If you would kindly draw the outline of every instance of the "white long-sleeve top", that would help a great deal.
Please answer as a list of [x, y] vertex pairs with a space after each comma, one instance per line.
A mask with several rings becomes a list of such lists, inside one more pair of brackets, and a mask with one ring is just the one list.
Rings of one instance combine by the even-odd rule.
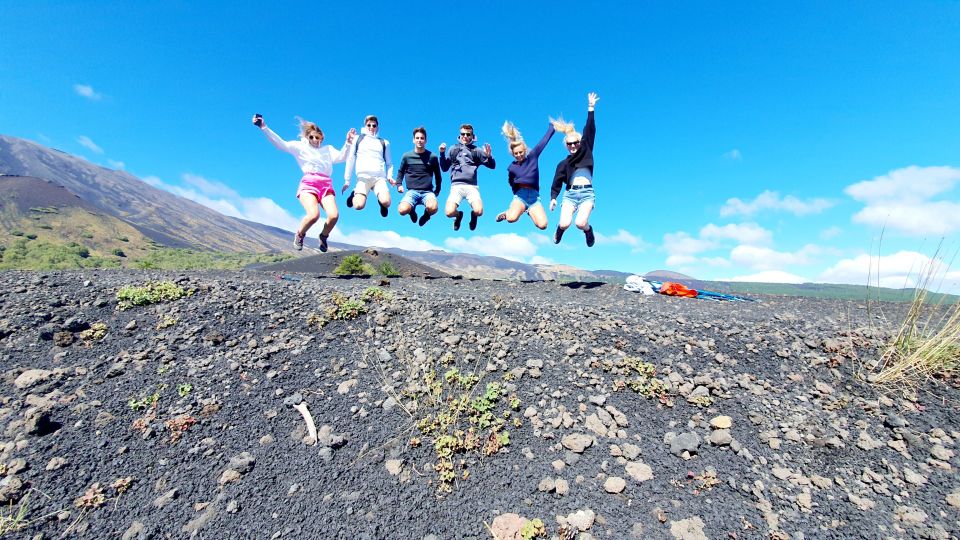
[[[348, 182], [355, 168], [356, 175], [377, 178], [394, 178], [394, 167], [391, 156], [389, 140], [367, 134], [361, 139], [359, 135], [349, 149], [344, 178]], [[357, 148], [353, 147], [359, 144]]]
[[268, 127], [264, 126], [261, 130], [272, 144], [277, 148], [292, 155], [296, 160], [303, 173], [320, 173], [332, 178], [333, 164], [344, 162], [351, 145], [345, 144], [339, 151], [331, 145], [321, 145], [315, 149], [305, 138], [294, 141], [286, 141], [282, 139]]

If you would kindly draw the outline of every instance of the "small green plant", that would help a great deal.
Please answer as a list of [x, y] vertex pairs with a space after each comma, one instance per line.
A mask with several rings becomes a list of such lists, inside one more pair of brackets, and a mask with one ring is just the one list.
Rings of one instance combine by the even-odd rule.
[[90, 328], [79, 333], [79, 336], [83, 341], [88, 342], [97, 341], [103, 338], [107, 334], [108, 328], [106, 324], [102, 322], [95, 322], [90, 327]]
[[94, 235], [92, 233], [86, 232], [82, 232], [81, 231], [80, 236], [85, 239], [90, 239], [94, 238]]
[[117, 293], [118, 309], [125, 310], [135, 306], [139, 306], [153, 304], [161, 302], [176, 300], [191, 294], [181, 287], [170, 281], [158, 281], [154, 282], [149, 282], [142, 286], [126, 286], [120, 289]]
[[526, 521], [520, 530], [520, 535], [523, 540], [531, 540], [538, 538], [545, 537], [547, 533], [545, 526], [542, 520], [536, 517], [535, 519]]
[[126, 256], [123, 250], [118, 248], [114, 248], [111, 252], [114, 256], [121, 257], [126, 257]]
[[332, 296], [332, 300], [335, 306], [330, 314], [330, 318], [334, 320], [351, 320], [366, 312], [366, 306], [363, 300], [350, 298], [335, 292]]
[[345, 257], [334, 271], [335, 274], [340, 275], [374, 275], [374, 270], [372, 266], [364, 262], [360, 255], [354, 254]]
[[[519, 401], [515, 395], [506, 400], [503, 384], [492, 382], [480, 387], [480, 377], [473, 373], [466, 373], [457, 367], [450, 367], [440, 374], [435, 370], [426, 371], [422, 384], [417, 391], [407, 391], [404, 395], [421, 403], [410, 409], [424, 411], [415, 424], [423, 437], [431, 439], [436, 460], [433, 467], [438, 479], [438, 493], [450, 493], [457, 478], [466, 481], [471, 475], [466, 468], [467, 456], [473, 454], [492, 456], [510, 444], [510, 434], [505, 428], [510, 420], [516, 427], [518, 418], [514, 418], [510, 406], [515, 404], [519, 408]], [[415, 437], [409, 441], [412, 448], [421, 445], [421, 437]]]
[[653, 364], [636, 357], [622, 357], [614, 360], [607, 360], [601, 364], [602, 369], [623, 376], [623, 379], [614, 380], [614, 390], [629, 388], [633, 391], [649, 399], [658, 397], [662, 401], [668, 388], [656, 377], [657, 371]]
[[157, 324], [156, 329], [161, 330], [176, 325], [178, 321], [178, 318], [167, 314], [163, 314]]
[[29, 509], [29, 504], [30, 492], [29, 492], [21, 498], [18, 504], [14, 506], [12, 500], [6, 509], [0, 508], [0, 538], [4, 537], [8, 534], [20, 531], [29, 524], [25, 519]]
[[388, 261], [383, 261], [377, 268], [377, 273], [384, 276], [389, 277], [400, 277], [400, 272], [394, 265]]
[[361, 299], [368, 302], [372, 301], [378, 303], [391, 300], [394, 296], [390, 292], [378, 287], [367, 287], [361, 295]]
[[32, 233], [24, 235], [28, 238], [26, 239], [35, 240], [39, 237], [36, 234]]
[[177, 385], [177, 391], [180, 397], [185, 397], [189, 395], [193, 388], [191, 384], [187, 383]]
[[118, 236], [118, 241], [125, 242], [129, 242], [129, 238], [125, 236], [120, 236], [119, 238]]
[[157, 391], [152, 394], [144, 396], [140, 398], [130, 398], [128, 401], [128, 405], [132, 410], [137, 411], [156, 407], [160, 398], [160, 392]]
[[20, 237], [24, 236], [24, 232], [19, 230], [13, 230], [12, 232], [11, 230], [11, 235]]

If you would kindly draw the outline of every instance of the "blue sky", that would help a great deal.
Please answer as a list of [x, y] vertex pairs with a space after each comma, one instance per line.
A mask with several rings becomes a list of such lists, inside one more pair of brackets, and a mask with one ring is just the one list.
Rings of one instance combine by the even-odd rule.
[[[883, 285], [903, 286], [945, 237], [946, 289], [960, 289], [960, 272], [946, 269], [958, 247], [960, 203], [960, 1], [751, 3], [578, 2], [448, 3], [285, 3], [264, 10], [233, 2], [0, 2], [5, 35], [0, 42], [0, 133], [31, 139], [133, 174], [229, 214], [292, 229], [303, 213], [294, 195], [299, 173], [293, 158], [276, 150], [248, 122], [256, 111], [285, 139], [296, 137], [295, 114], [317, 122], [335, 145], [368, 114], [376, 114], [397, 158], [411, 145], [413, 127], [426, 125], [431, 148], [454, 142], [460, 122], [473, 123], [480, 141], [493, 144], [497, 170], [481, 169], [479, 181], [487, 212], [476, 231], [453, 231], [449, 219], [437, 217], [421, 229], [395, 213], [383, 220], [374, 206], [359, 212], [342, 208], [336, 239], [355, 243], [468, 251], [522, 260], [638, 272], [668, 267], [701, 278], [865, 283], [868, 268], [880, 266]], [[540, 139], [549, 116], [560, 114], [582, 126], [588, 91], [598, 92], [595, 183], [598, 200], [592, 219], [599, 243], [588, 250], [579, 231], [570, 230], [559, 247], [549, 240], [559, 212], [549, 213], [550, 228], [540, 233], [525, 216], [517, 224], [495, 223], [492, 217], [511, 200], [505, 169], [511, 159], [498, 126], [511, 119], [531, 142]], [[557, 136], [541, 157], [542, 197], [547, 203], [551, 173], [565, 152]]]

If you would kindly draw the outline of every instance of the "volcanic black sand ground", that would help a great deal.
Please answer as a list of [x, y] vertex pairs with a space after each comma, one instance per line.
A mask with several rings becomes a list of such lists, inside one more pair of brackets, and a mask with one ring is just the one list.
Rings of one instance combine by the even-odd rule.
[[[381, 280], [277, 279], [271, 272], [0, 272], [0, 500], [3, 516], [27, 508], [14, 538], [463, 538], [518, 537], [522, 519], [541, 518], [548, 538], [956, 538], [960, 531], [960, 481], [957, 477], [958, 390], [943, 384], [906, 395], [884, 395], [853, 376], [888, 334], [873, 305], [794, 298], [764, 298], [758, 303], [719, 303], [632, 294], [614, 286], [571, 288], [555, 284], [409, 278], [390, 280], [386, 295], [364, 291]], [[117, 289], [162, 279], [174, 281], [192, 294], [176, 301], [117, 310]], [[307, 407], [320, 431], [314, 439], [296, 407]], [[330, 312], [335, 291], [344, 316], [365, 309], [355, 320]]]

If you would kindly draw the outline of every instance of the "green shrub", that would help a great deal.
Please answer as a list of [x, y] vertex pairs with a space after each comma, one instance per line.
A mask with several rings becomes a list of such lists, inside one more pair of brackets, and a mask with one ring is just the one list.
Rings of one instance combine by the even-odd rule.
[[355, 254], [344, 257], [339, 266], [334, 271], [335, 274], [340, 275], [370, 275], [374, 274], [374, 270], [372, 266], [364, 262], [362, 258], [358, 255]]
[[129, 241], [128, 237], [124, 236], [120, 236], [118, 239], [119, 241], [124, 242], [129, 242]]
[[118, 248], [115, 248], [110, 252], [114, 255], [118, 257], [126, 257], [124, 251]]
[[92, 255], [89, 249], [76, 243], [62, 244], [54, 244], [44, 240], [28, 241], [25, 237], [16, 240], [8, 247], [0, 264], [0, 269], [43, 270], [54, 269], [89, 268], [115, 268], [119, 266], [119, 262], [114, 258], [101, 257]]
[[170, 281], [160, 281], [156, 282], [149, 282], [143, 286], [127, 286], [120, 289], [117, 293], [118, 309], [124, 310], [134, 306], [147, 305], [167, 301], [172, 301], [181, 298], [190, 294], [181, 287]]
[[262, 253], [201, 252], [180, 248], [166, 248], [150, 243], [147, 248], [151, 250], [146, 256], [134, 260], [133, 266], [142, 269], [189, 270], [206, 269], [218, 269], [237, 270], [252, 264], [279, 262], [291, 258], [293, 255]]
[[382, 275], [389, 277], [396, 277], [400, 276], [399, 270], [391, 263], [386, 261], [377, 266], [377, 272]]
[[23, 236], [24, 236], [24, 232], [19, 230], [13, 230], [12, 232], [11, 230], [11, 235], [20, 237]]
[[26, 235], [26, 238], [33, 240], [37, 239], [39, 237], [35, 234], [31, 233]]
[[390, 300], [393, 298], [393, 294], [378, 287], [367, 287], [361, 295], [361, 299], [365, 301], [381, 302]]

